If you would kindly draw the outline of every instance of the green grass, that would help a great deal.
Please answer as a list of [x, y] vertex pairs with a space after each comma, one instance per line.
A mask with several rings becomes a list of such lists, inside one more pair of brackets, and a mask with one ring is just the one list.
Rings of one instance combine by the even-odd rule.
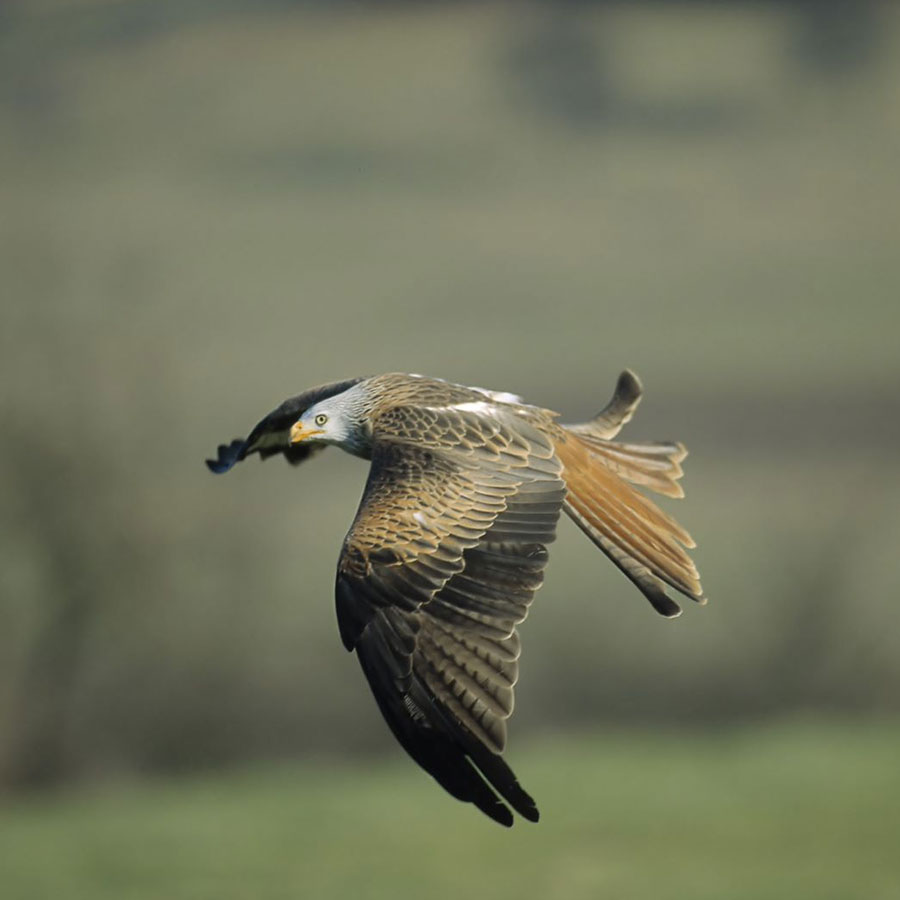
[[218, 898], [379, 898], [383, 897], [586, 898], [759, 898], [764, 897], [895, 898], [900, 892], [896, 839], [900, 829], [900, 729], [896, 726], [790, 726], [691, 736], [659, 732], [547, 740], [513, 753], [512, 763], [540, 802], [544, 819], [536, 826], [521, 821], [509, 832], [445, 796], [410, 765], [396, 761], [355, 766], [312, 763], [113, 786], [9, 803], [0, 812], [0, 867], [4, 898]]

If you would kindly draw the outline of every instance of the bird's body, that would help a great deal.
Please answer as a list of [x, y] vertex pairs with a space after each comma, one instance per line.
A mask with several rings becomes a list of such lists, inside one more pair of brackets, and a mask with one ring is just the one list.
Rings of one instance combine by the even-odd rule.
[[678, 497], [684, 446], [673, 443], [624, 444], [612, 440], [633, 414], [642, 392], [634, 374], [623, 372], [609, 405], [590, 422], [566, 427], [553, 412], [527, 404], [515, 395], [462, 386], [418, 375], [388, 374], [325, 385], [288, 400], [256, 426], [247, 439], [220, 446], [217, 460], [207, 462], [212, 471], [225, 471], [250, 453], [283, 454], [294, 464], [303, 461], [315, 449], [331, 443], [372, 462], [358, 514], [346, 537], [338, 564], [336, 599], [340, 635], [347, 649], [355, 650], [384, 717], [406, 751], [455, 797], [470, 802], [503, 825], [513, 823], [507, 804], [528, 819], [537, 820], [538, 810], [502, 758], [521, 649], [516, 628], [540, 584], [560, 512], [564, 510], [666, 617], [681, 611], [665, 591], [666, 586], [704, 603], [697, 570], [684, 548], [695, 546], [687, 532], [630, 484]]

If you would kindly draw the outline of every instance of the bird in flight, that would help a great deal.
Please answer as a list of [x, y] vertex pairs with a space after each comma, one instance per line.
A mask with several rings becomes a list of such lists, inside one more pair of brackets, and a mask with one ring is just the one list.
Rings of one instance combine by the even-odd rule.
[[206, 460], [212, 472], [223, 473], [250, 454], [281, 455], [296, 465], [331, 443], [372, 463], [355, 519], [343, 543], [337, 568], [336, 607], [340, 638], [356, 654], [383, 716], [399, 743], [444, 789], [507, 827], [513, 823], [511, 808], [530, 821], [538, 821], [538, 808], [502, 758], [521, 652], [517, 628], [542, 580], [560, 512], [565, 511], [664, 617], [679, 616], [681, 607], [665, 592], [667, 587], [704, 604], [697, 568], [684, 549], [696, 546], [688, 532], [633, 486], [680, 498], [684, 445], [672, 442], [624, 443], [613, 440], [634, 413], [643, 392], [638, 377], [627, 369], [620, 375], [611, 402], [589, 422], [564, 426], [553, 411], [526, 404], [521, 397], [412, 374], [386, 374], [326, 384], [287, 400], [259, 422], [246, 439], [219, 446], [216, 460]]

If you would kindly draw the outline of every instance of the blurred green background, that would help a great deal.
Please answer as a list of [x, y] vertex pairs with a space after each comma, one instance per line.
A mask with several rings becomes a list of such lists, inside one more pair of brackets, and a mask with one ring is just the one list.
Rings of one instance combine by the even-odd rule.
[[[0, 892], [5, 898], [558, 897], [900, 897], [900, 566], [900, 351], [900, 12], [886, 3], [297, 3], [286, 0], [33, 0], [0, 5]], [[544, 586], [522, 631], [525, 651], [507, 757], [544, 815], [507, 833], [447, 797], [395, 747], [335, 629], [332, 568], [367, 474], [363, 463], [334, 451], [299, 469], [254, 460], [222, 479], [208, 475], [201, 460], [290, 395], [327, 380], [397, 369], [517, 392], [576, 421], [600, 409], [625, 365], [640, 373], [648, 393], [626, 437], [686, 441], [686, 500], [666, 504], [692, 531], [710, 605], [665, 622], [566, 520]]]

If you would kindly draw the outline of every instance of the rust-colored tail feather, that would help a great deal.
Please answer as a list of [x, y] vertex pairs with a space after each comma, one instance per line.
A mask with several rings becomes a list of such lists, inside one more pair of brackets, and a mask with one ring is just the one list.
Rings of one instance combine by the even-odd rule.
[[625, 444], [609, 440], [631, 416], [640, 398], [640, 384], [632, 373], [625, 372], [620, 378], [614, 398], [604, 411], [589, 423], [564, 427], [567, 435], [555, 448], [563, 464], [568, 493], [564, 509], [576, 523], [644, 594], [658, 612], [668, 617], [678, 616], [682, 609], [665, 592], [666, 585], [700, 603], [705, 603], [697, 569], [685, 549], [694, 547], [695, 543], [685, 529], [627, 482], [673, 497], [684, 496], [678, 481], [682, 474], [681, 462], [687, 454], [684, 446], [678, 443]]
[[680, 498], [684, 496], [684, 491], [678, 480], [684, 475], [680, 464], [688, 454], [683, 444], [674, 442], [623, 443], [597, 438], [590, 433], [578, 433], [579, 439], [588, 445], [594, 455], [601, 458], [608, 468], [627, 481], [646, 487], [666, 496]]

